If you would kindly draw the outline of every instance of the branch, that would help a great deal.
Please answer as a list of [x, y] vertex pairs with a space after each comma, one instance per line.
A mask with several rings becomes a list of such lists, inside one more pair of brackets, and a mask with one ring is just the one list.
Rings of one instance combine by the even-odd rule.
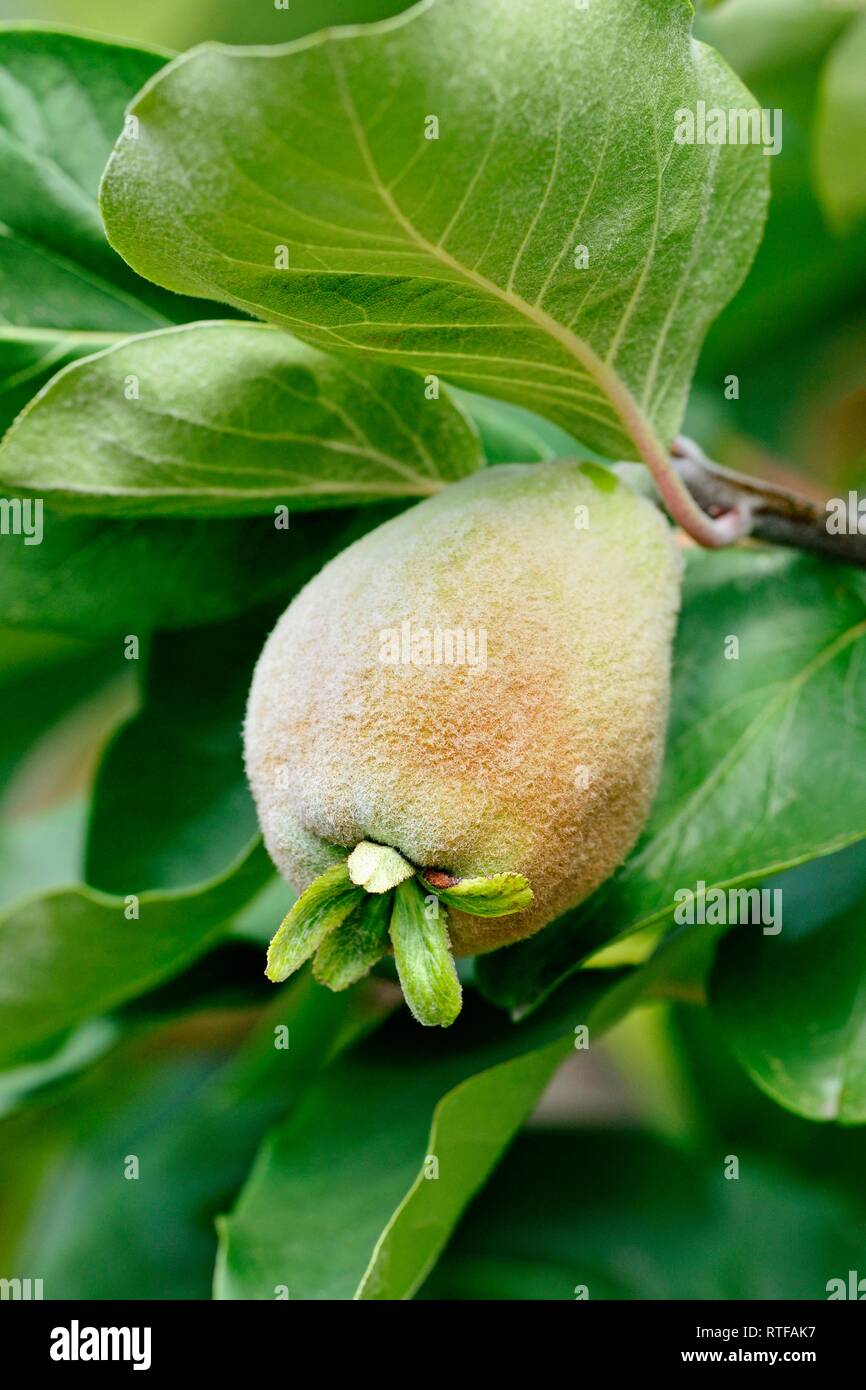
[[[729, 517], [731, 535], [722, 544], [747, 537], [821, 554], [834, 560], [866, 567], [866, 535], [858, 532], [858, 517], [846, 511], [847, 525], [845, 532], [836, 534], [829, 532], [827, 507], [763, 480], [736, 473], [710, 461], [694, 442], [680, 436], [672, 447], [671, 470], [704, 514], [719, 524]], [[707, 545], [705, 537], [688, 525], [688, 520], [670, 509], [675, 520], [700, 543]], [[666, 490], [659, 489], [662, 499], [667, 504]], [[719, 545], [718, 538], [710, 544]]]
[[[635, 427], [633, 437], [639, 449], [643, 464], [650, 474], [661, 501], [672, 520], [699, 544], [712, 549], [725, 548], [748, 535], [751, 528], [751, 513], [740, 500], [711, 510], [702, 508], [680, 474], [674, 460], [662, 448], [654, 434]], [[697, 450], [689, 441], [681, 440], [692, 449]]]

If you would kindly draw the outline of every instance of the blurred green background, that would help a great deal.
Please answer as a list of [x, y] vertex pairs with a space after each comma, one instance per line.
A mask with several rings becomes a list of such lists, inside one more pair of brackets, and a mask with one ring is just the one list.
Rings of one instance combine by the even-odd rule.
[[179, 50], [210, 39], [235, 44], [283, 43], [330, 25], [366, 22], [387, 18], [409, 7], [401, 0], [289, 0], [287, 7], [279, 10], [271, 0], [155, 0], [143, 6], [127, 6], [119, 0], [35, 0], [31, 4], [3, 2], [0, 13], [3, 19], [25, 19], [83, 28], [107, 35]]

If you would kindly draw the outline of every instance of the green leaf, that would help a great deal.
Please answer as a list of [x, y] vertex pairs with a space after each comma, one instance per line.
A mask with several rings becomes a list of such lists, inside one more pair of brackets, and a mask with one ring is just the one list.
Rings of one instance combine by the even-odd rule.
[[[643, 838], [623, 867], [585, 904], [564, 915], [533, 938], [479, 960], [476, 975], [488, 996], [517, 1010], [529, 1008], [587, 959], [612, 942], [621, 944], [616, 963], [645, 958], [643, 942], [632, 955], [626, 938], [650, 928], [664, 929], [671, 923], [677, 889], [746, 885], [866, 837], [866, 784], [858, 772], [866, 756], [866, 727], [860, 713], [866, 700], [866, 580], [862, 572], [829, 566], [807, 557], [755, 551], [736, 553], [693, 553], [689, 560], [683, 610], [675, 653], [672, 722], [662, 783]], [[738, 659], [727, 659], [732, 636], [739, 640]]]
[[482, 1189], [503, 1150], [525, 1122], [571, 1044], [560, 1040], [537, 1050], [527, 1052], [473, 1076], [449, 1090], [435, 1106], [427, 1151], [440, 1162], [434, 1179], [429, 1168], [417, 1174], [391, 1221], [381, 1234], [355, 1296], [368, 1301], [410, 1297], [433, 1264], [465, 1208], [468, 1196]]
[[287, 530], [276, 529], [272, 519], [113, 521], [67, 516], [46, 509], [42, 544], [28, 547], [16, 536], [0, 546], [0, 622], [10, 628], [21, 627], [122, 642], [128, 634], [143, 635], [156, 628], [175, 629], [220, 621], [276, 598], [286, 601], [331, 557], [384, 518], [380, 508], [365, 508], [349, 521], [329, 513], [299, 519]]
[[[216, 40], [226, 43], [278, 44], [317, 31], [326, 26], [365, 23], [386, 18], [408, 7], [407, 0], [280, 0], [280, 8], [271, 0], [266, 6], [240, 7], [235, 0], [188, 0], [180, 7], [172, 0], [152, 0], [148, 5], [127, 9], [123, 17], [124, 31], [139, 41], [158, 41], [168, 34], [177, 48], [185, 48], [197, 43]], [[98, 32], [110, 32], [118, 23], [116, 0], [76, 0], [76, 21]]]
[[[126, 1041], [75, 1090], [63, 1093], [61, 1132], [69, 1136], [36, 1192], [9, 1273], [38, 1268], [53, 1297], [100, 1299], [209, 1299], [216, 1243], [214, 1220], [241, 1185], [265, 1130], [291, 1111], [332, 1052], [336, 1031], [347, 1023], [348, 998], [332, 995], [305, 976], [277, 995], [272, 1007], [261, 1013], [252, 1034], [226, 1064], [224, 1057], [225, 1038], [217, 1033], [213, 1042], [199, 1036], [193, 1046], [175, 1022]], [[60, 1120], [56, 1109], [33, 1116], [44, 1138]], [[126, 1181], [121, 1156], [131, 1152], [139, 1158], [139, 1179]]]
[[434, 0], [387, 26], [326, 34], [286, 50], [201, 48], [168, 67], [133, 104], [141, 138], [120, 140], [107, 167], [100, 199], [110, 241], [140, 273], [176, 291], [221, 298], [333, 351], [364, 352], [536, 409], [605, 454], [657, 453], [679, 429], [694, 360], [707, 327], [744, 277], [761, 233], [770, 163], [756, 145], [684, 145], [675, 143], [676, 111], [697, 105], [753, 108], [753, 100], [719, 57], [690, 37], [691, 9], [679, 0], [659, 0], [649, 14], [644, 0], [597, 0], [584, 10], [565, 0]]
[[742, 927], [723, 940], [711, 982], [711, 998], [724, 1035], [750, 1076], [776, 1102], [808, 1119], [853, 1124], [866, 1123], [866, 901], [812, 931], [801, 934], [788, 912], [780, 935], [764, 936], [759, 927]]
[[[474, 1206], [423, 1292], [426, 1298], [481, 1300], [575, 1300], [584, 1286], [590, 1300], [826, 1300], [829, 1280], [857, 1266], [862, 1248], [857, 1209], [815, 1180], [801, 1180], [761, 1160], [750, 1148], [739, 1151], [741, 1165], [737, 1181], [725, 1178], [722, 1151], [701, 1155], [638, 1133], [579, 1133], [531, 1133], [524, 1135]], [[792, 1259], [791, 1231], [797, 1231], [797, 1258]]]
[[416, 879], [401, 883], [395, 890], [390, 932], [400, 983], [407, 1003], [415, 1019], [424, 1026], [450, 1027], [461, 1011], [462, 993], [449, 943], [446, 912], [436, 904], [428, 905]]
[[114, 898], [83, 887], [60, 889], [21, 902], [0, 916], [0, 978], [4, 983], [0, 1000], [0, 1066], [14, 1061], [36, 1043], [50, 1038], [86, 1018], [114, 1008], [182, 970], [225, 933], [228, 921], [251, 899], [273, 873], [272, 865], [258, 840], [241, 859], [218, 878], [183, 892], [141, 894], [137, 919], [125, 916], [130, 905], [122, 898]]
[[94, 786], [85, 870], [88, 883], [104, 891], [118, 894], [187, 887], [213, 877], [235, 860], [257, 832], [257, 823], [243, 768], [241, 730], [253, 667], [276, 615], [269, 609], [222, 625], [156, 636], [146, 661], [142, 709], [116, 736], [104, 755]]
[[201, 316], [201, 305], [167, 294], [133, 274], [107, 244], [97, 204], [98, 183], [113, 143], [123, 126], [125, 106], [168, 59], [164, 53], [50, 28], [0, 27], [0, 429], [9, 422], [54, 370], [122, 336]]
[[0, 167], [3, 173], [0, 312], [7, 323], [69, 330], [84, 329], [108, 332], [143, 331], [167, 320], [155, 304], [169, 304], [169, 298], [138, 279], [113, 254], [104, 237], [96, 201], [99, 180], [112, 144], [123, 127], [125, 105], [168, 59], [167, 54], [48, 29], [7, 28], [0, 30]]
[[352, 882], [365, 888], [368, 893], [375, 894], [384, 893], [414, 875], [414, 869], [397, 851], [389, 847], [363, 841], [357, 845], [348, 858], [347, 865]]
[[221, 516], [273, 512], [277, 504], [304, 509], [427, 496], [481, 466], [479, 438], [448, 395], [425, 401], [423, 384], [414, 374], [372, 363], [345, 364], [262, 324], [200, 323], [135, 337], [68, 367], [50, 382], [16, 421], [0, 447], [0, 480], [7, 491], [31, 493], [63, 508], [99, 515]]
[[[4, 789], [0, 802], [8, 801], [14, 774], [43, 735], [90, 696], [103, 689], [117, 674], [117, 661], [115, 652], [62, 637], [47, 634], [0, 630], [0, 782]], [[0, 561], [6, 547], [0, 545]]]
[[561, 1012], [541, 1012], [529, 1024], [516, 1027], [469, 995], [458, 1023], [451, 1030], [421, 1031], [403, 1010], [326, 1072], [291, 1117], [264, 1144], [235, 1209], [222, 1225], [215, 1289], [217, 1298], [273, 1299], [276, 1285], [288, 1286], [290, 1299], [409, 1299], [432, 1266], [461, 1213], [488, 1176], [573, 1042], [572, 1027], [591, 1020], [593, 1002], [608, 983], [596, 972], [581, 979]]
[[542, 461], [548, 459], [572, 457], [592, 457], [592, 451], [555, 425], [522, 407], [455, 388], [453, 394], [479, 432], [483, 449], [489, 464]]
[[[7, 428], [32, 397], [58, 371], [81, 358], [119, 341], [119, 334], [87, 332], [64, 333], [48, 328], [20, 328], [0, 323], [0, 435]], [[0, 250], [3, 243], [0, 232]]]
[[364, 897], [364, 890], [355, 887], [352, 883], [345, 863], [340, 863], [320, 875], [295, 902], [271, 942], [268, 952], [267, 975], [274, 982], [285, 980], [315, 953], [328, 934], [336, 929], [354, 910]]
[[48, 1097], [52, 1089], [65, 1084], [106, 1054], [117, 1043], [120, 1027], [116, 1020], [90, 1019], [53, 1041], [56, 1045], [44, 1049], [44, 1056], [38, 1047], [32, 1060], [22, 1061], [21, 1065], [0, 1071], [0, 1118], [25, 1107], [36, 1105]]
[[[228, 43], [279, 43], [317, 32], [325, 27], [373, 22], [388, 18], [410, 7], [411, 0], [291, 0], [286, 9], [268, 6], [249, 10], [240, 9], [230, 0], [216, 0], [216, 10], [213, 0], [194, 0], [194, 6], [184, 5], [183, 10], [172, 9], [172, 24], [186, 21], [187, 44], [215, 38]], [[202, 12], [195, 14], [195, 4], [202, 6]], [[111, 5], [114, 0], [98, 0]]]
[[314, 960], [315, 978], [335, 991], [342, 991], [364, 978], [389, 948], [389, 927], [392, 909], [391, 897], [386, 893], [375, 896], [368, 892], [352, 914], [344, 922], [328, 935], [319, 947]]
[[815, 178], [818, 195], [830, 223], [844, 233], [866, 215], [866, 161], [863, 156], [866, 139], [866, 86], [863, 76], [866, 65], [866, 13], [846, 30], [831, 51], [822, 73], [814, 139]]
[[596, 1028], [608, 1029], [626, 1017], [636, 1008], [653, 1001], [687, 1000], [692, 1003], [705, 1003], [705, 984], [713, 966], [716, 947], [725, 930], [724, 926], [697, 926], [686, 925], [667, 934], [645, 962], [637, 967], [620, 973], [619, 977], [606, 992], [596, 1011]]
[[421, 879], [422, 884], [438, 896], [441, 901], [454, 908], [472, 915], [483, 917], [496, 917], [513, 914], [529, 906], [533, 899], [533, 893], [525, 877], [515, 873], [504, 873], [486, 877], [455, 879], [446, 874], [429, 874]]

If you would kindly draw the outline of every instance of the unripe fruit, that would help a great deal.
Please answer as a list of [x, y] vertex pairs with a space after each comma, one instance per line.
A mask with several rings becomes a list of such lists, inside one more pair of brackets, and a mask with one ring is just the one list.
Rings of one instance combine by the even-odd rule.
[[269, 639], [255, 671], [246, 724], [246, 763], [267, 847], [279, 870], [299, 892], [363, 841], [394, 848], [431, 883], [507, 873], [524, 874], [535, 894], [531, 906], [510, 916], [475, 916], [448, 906], [448, 930], [454, 954], [482, 953], [529, 935], [590, 894], [620, 864], [638, 837], [656, 787], [668, 713], [670, 648], [679, 601], [681, 563], [671, 530], [657, 511], [608, 471], [592, 465], [555, 462], [492, 467], [453, 485], [363, 537], [333, 561], [295, 598]]

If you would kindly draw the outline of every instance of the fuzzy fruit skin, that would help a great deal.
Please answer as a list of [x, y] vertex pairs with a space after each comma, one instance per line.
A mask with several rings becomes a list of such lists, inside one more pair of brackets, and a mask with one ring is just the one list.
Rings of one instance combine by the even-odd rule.
[[[530, 935], [590, 894], [625, 858], [642, 828], [657, 785], [668, 715], [671, 645], [679, 604], [682, 561], [670, 528], [655, 508], [604, 469], [568, 462], [490, 467], [444, 490], [363, 537], [325, 567], [292, 602], [268, 640], [254, 674], [245, 727], [246, 765], [266, 844], [279, 871], [299, 891], [363, 839], [394, 847], [415, 865], [469, 877], [511, 871], [526, 875], [536, 895], [532, 907], [511, 916], [485, 919], [449, 911], [454, 954], [478, 954]], [[408, 620], [412, 636], [436, 628], [486, 634], [486, 664], [446, 664], [386, 664], [388, 637]], [[581, 507], [588, 508], [588, 530], [575, 525]]]

